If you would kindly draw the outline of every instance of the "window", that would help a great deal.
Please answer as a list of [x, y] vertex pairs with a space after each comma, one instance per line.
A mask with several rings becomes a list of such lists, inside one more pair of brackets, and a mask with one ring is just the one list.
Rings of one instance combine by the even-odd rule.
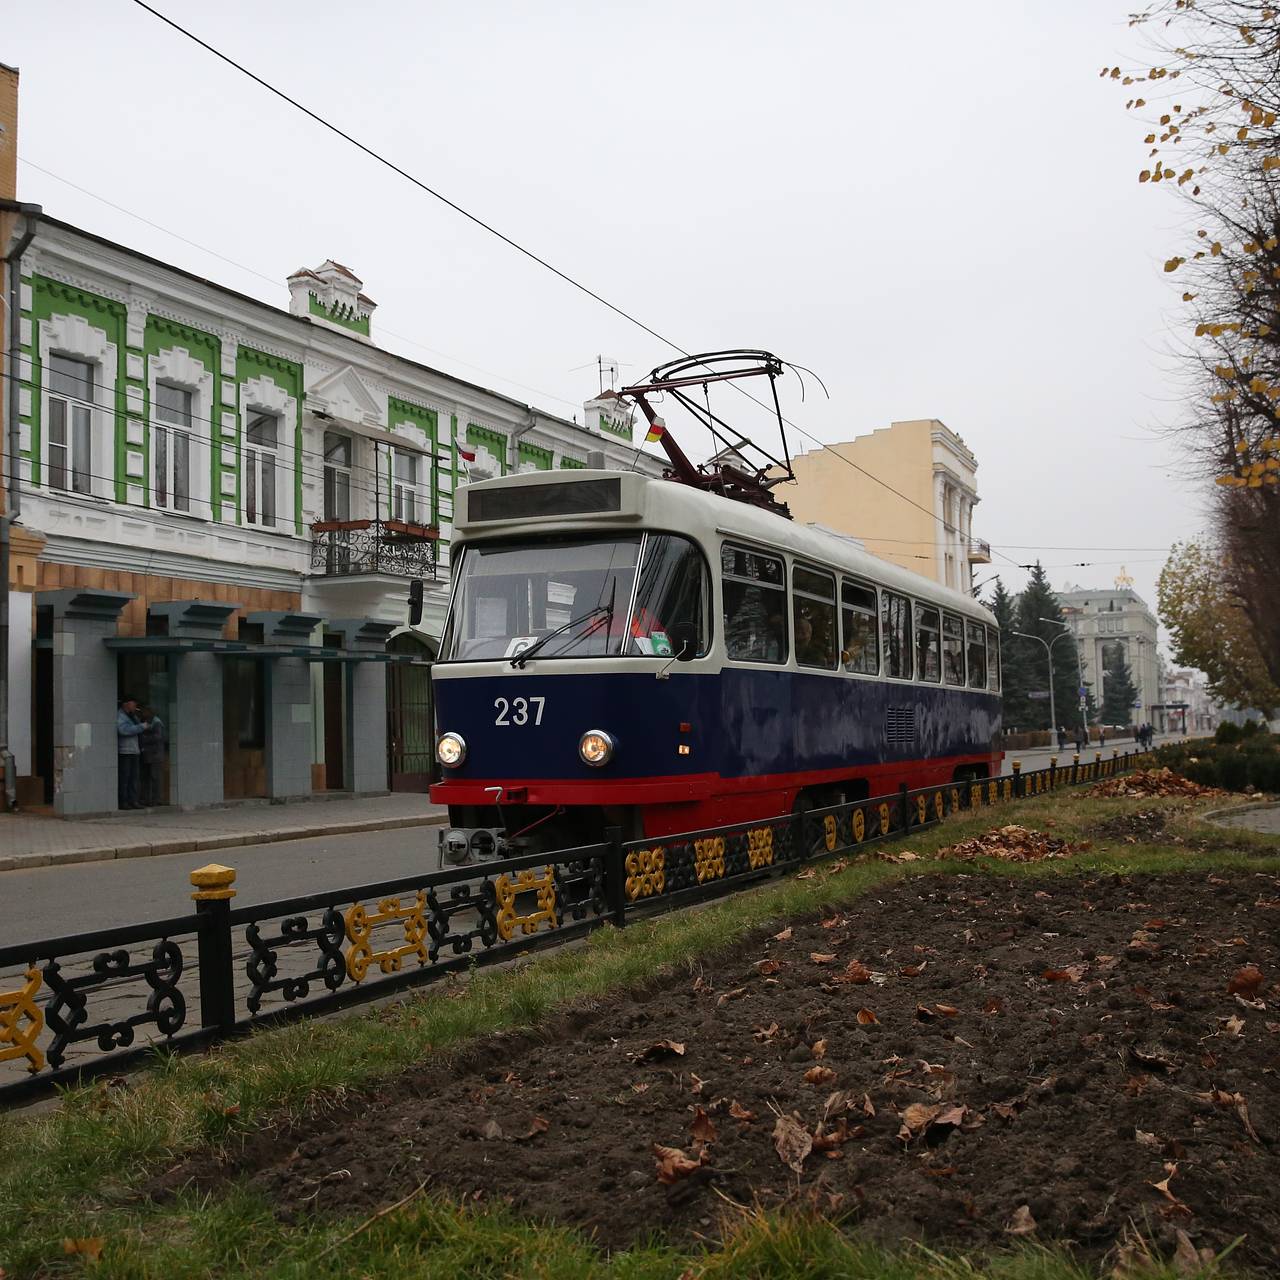
[[49, 487], [82, 494], [92, 494], [93, 450], [92, 434], [95, 366], [89, 362], [59, 355], [50, 355], [48, 363], [48, 409], [47, 474]]
[[324, 456], [323, 479], [323, 520], [328, 521], [345, 521], [350, 519], [351, 472], [353, 443], [351, 437], [335, 432], [325, 431], [323, 439]]
[[965, 640], [963, 619], [946, 612], [943, 616], [943, 666], [944, 680], [947, 685], [961, 686], [965, 685]]
[[153, 498], [157, 507], [189, 512], [191, 505], [191, 437], [193, 414], [193, 395], [191, 391], [163, 383], [157, 383], [152, 405], [151, 446], [153, 473]]
[[723, 585], [726, 653], [730, 660], [783, 663], [787, 658], [785, 567], [783, 559], [724, 544], [721, 554]]
[[968, 684], [970, 688], [984, 689], [987, 684], [987, 666], [986, 629], [979, 623], [968, 621], [966, 625], [968, 668]]
[[882, 616], [885, 650], [885, 674], [891, 678], [911, 679], [913, 674], [912, 659], [911, 601], [904, 597], [887, 591], [882, 594]]
[[631, 639], [627, 653], [651, 656], [669, 656], [676, 652], [675, 637], [692, 626], [695, 637], [695, 654], [704, 655], [710, 647], [710, 594], [707, 567], [700, 550], [686, 538], [665, 534], [652, 534], [646, 540], [631, 625]]
[[277, 453], [279, 430], [279, 420], [274, 414], [251, 412], [246, 428], [242, 484], [244, 488], [244, 517], [247, 524], [274, 529], [277, 521]]
[[988, 689], [993, 692], [999, 692], [1001, 685], [1001, 671], [999, 641], [998, 632], [991, 628], [987, 628], [988, 670]]
[[834, 575], [796, 565], [792, 569], [793, 607], [793, 632], [795, 639], [795, 657], [798, 665], [833, 670], [837, 667], [835, 583]]
[[441, 651], [442, 659], [458, 661], [493, 661], [513, 657], [563, 626], [534, 658], [586, 658], [622, 655], [626, 612], [634, 585], [641, 540], [638, 535], [615, 540], [590, 538], [514, 544], [481, 544], [466, 547], [457, 571], [457, 588]]
[[941, 679], [939, 616], [939, 610], [916, 605], [916, 672], [919, 680], [937, 683]]
[[877, 675], [879, 671], [879, 635], [876, 590], [844, 579], [841, 590], [842, 628], [843, 645], [842, 658], [845, 670], [855, 674]]
[[429, 521], [429, 512], [418, 490], [420, 462], [419, 455], [403, 450], [393, 448], [392, 519], [413, 523]]

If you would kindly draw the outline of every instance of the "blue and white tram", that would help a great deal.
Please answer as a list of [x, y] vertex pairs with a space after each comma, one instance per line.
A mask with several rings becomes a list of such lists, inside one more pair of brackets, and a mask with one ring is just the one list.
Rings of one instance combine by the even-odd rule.
[[518, 850], [568, 847], [599, 840], [607, 827], [620, 826], [626, 839], [715, 827], [886, 792], [999, 773], [1000, 665], [995, 617], [971, 598], [870, 555], [849, 540], [680, 483], [627, 473], [582, 470], [519, 475], [460, 487], [455, 504], [452, 599], [433, 677], [441, 780], [431, 788], [432, 801], [449, 805], [450, 829], [442, 834], [442, 859], [455, 862]]

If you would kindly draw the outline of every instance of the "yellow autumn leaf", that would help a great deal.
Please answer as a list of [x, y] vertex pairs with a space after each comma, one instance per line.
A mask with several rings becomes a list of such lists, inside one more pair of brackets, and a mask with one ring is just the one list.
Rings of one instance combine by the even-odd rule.
[[1271, 332], [1271, 328], [1268, 324], [1263, 323], [1258, 326], [1257, 333], [1257, 337], [1267, 337]]
[[1193, 301], [1197, 295], [1189, 292], [1184, 292], [1182, 296], [1182, 302], [1188, 302]]
[[1275, 236], [1272, 236], [1263, 242], [1263, 248], [1269, 251], [1275, 249], [1280, 243], [1280, 239]]
[[1144, 183], [1150, 180], [1152, 175], [1150, 170], [1142, 170], [1138, 179], [1140, 183]]
[[1174, 271], [1187, 260], [1184, 257], [1176, 256], [1166, 261], [1163, 270], [1167, 273]]

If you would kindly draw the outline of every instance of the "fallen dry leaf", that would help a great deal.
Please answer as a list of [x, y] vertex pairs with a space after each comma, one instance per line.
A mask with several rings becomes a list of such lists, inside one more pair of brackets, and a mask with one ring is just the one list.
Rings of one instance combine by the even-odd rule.
[[657, 1180], [665, 1184], [671, 1184], [688, 1175], [698, 1168], [704, 1162], [702, 1158], [692, 1159], [679, 1149], [654, 1143], [653, 1150], [657, 1166]]
[[828, 1084], [836, 1078], [836, 1072], [830, 1068], [822, 1065], [815, 1065], [806, 1071], [803, 1078], [808, 1083], [816, 1085]]
[[1035, 1233], [1037, 1229], [1037, 1224], [1027, 1204], [1023, 1204], [1015, 1209], [1005, 1229], [1006, 1233], [1014, 1235], [1029, 1235]]
[[1043, 971], [1042, 978], [1049, 981], [1063, 981], [1076, 983], [1080, 981], [1087, 969], [1084, 965], [1077, 964], [1059, 968], [1050, 968]]
[[879, 1020], [873, 1011], [868, 1008], [862, 1008], [858, 1010], [856, 1017], [859, 1024], [864, 1025], [877, 1024]]
[[935, 1011], [940, 1015], [946, 1017], [952, 1017], [957, 1016], [959, 1012], [958, 1008], [946, 1004], [936, 1003], [934, 1006]]
[[855, 959], [848, 963], [843, 974], [834, 979], [835, 982], [851, 984], [865, 984], [871, 982], [872, 978], [871, 972], [859, 961]]
[[1004, 1002], [1002, 998], [997, 996], [989, 996], [984, 1003], [983, 1010], [984, 1014], [993, 1015], [997, 1015], [1003, 1013], [1004, 1009]]
[[927, 966], [927, 961], [922, 961], [919, 965], [905, 966], [900, 969], [900, 975], [904, 977], [913, 978], [920, 975]]
[[793, 934], [793, 928], [789, 926], [777, 934], [772, 935], [774, 940], [782, 941], [786, 941], [790, 940]]
[[765, 958], [755, 963], [756, 970], [763, 976], [769, 976], [778, 973], [782, 966], [778, 960], [771, 958]]
[[695, 1110], [691, 1126], [691, 1135], [695, 1144], [707, 1145], [715, 1142], [717, 1135], [714, 1124], [704, 1108], [698, 1106]]
[[1246, 1025], [1244, 1020], [1237, 1015], [1234, 1015], [1224, 1020], [1224, 1032], [1229, 1036], [1235, 1037], [1240, 1036]]
[[1185, 1231], [1179, 1228], [1175, 1231], [1176, 1247], [1173, 1259], [1174, 1270], [1178, 1275], [1194, 1277], [1209, 1273], [1214, 1263], [1215, 1255], [1212, 1249], [1204, 1248], [1197, 1250]]
[[813, 1057], [818, 1060], [822, 1059], [825, 1055], [827, 1046], [827, 1041], [821, 1038], [813, 1043], [810, 1050]]
[[741, 1106], [741, 1105], [736, 1099], [732, 1101], [727, 1113], [733, 1118], [740, 1121], [747, 1122], [753, 1121], [756, 1117], [756, 1113]]
[[667, 1040], [663, 1040], [654, 1043], [636, 1055], [636, 1062], [645, 1062], [669, 1056], [683, 1056], [687, 1050], [684, 1043]]
[[798, 1174], [803, 1171], [803, 1163], [813, 1149], [813, 1137], [794, 1115], [779, 1115], [776, 1121], [773, 1136], [775, 1149], [781, 1161]]
[[907, 1106], [901, 1113], [902, 1126], [897, 1137], [905, 1142], [909, 1142], [923, 1132], [941, 1111], [941, 1106], [914, 1103]]
[[1240, 995], [1251, 1001], [1256, 998], [1264, 979], [1264, 975], [1256, 965], [1250, 964], [1239, 968], [1229, 982], [1226, 989], [1228, 994]]
[[1148, 1183], [1155, 1189], [1172, 1205], [1177, 1212], [1190, 1216], [1191, 1210], [1170, 1191], [1169, 1184], [1173, 1177], [1177, 1174], [1178, 1168], [1177, 1164], [1166, 1162], [1164, 1166], [1166, 1173], [1166, 1177], [1158, 1183]]
[[705, 1085], [705, 1081], [695, 1073], [690, 1072], [690, 1092], [696, 1095], [700, 1095], [703, 1091]]
[[814, 964], [821, 965], [826, 965], [834, 962], [837, 958], [835, 954], [811, 952], [809, 958]]
[[105, 1237], [74, 1238], [68, 1237], [63, 1239], [64, 1255], [83, 1255], [87, 1257], [94, 1263], [99, 1262], [105, 1245]]
[[516, 1136], [515, 1141], [528, 1141], [549, 1130], [550, 1126], [549, 1121], [543, 1117], [535, 1115], [531, 1122], [529, 1131], [525, 1134]]
[[722, 993], [716, 1000], [717, 1007], [722, 1006], [729, 1001], [746, 995], [746, 988], [741, 987]]
[[775, 1022], [766, 1027], [757, 1027], [753, 1033], [754, 1038], [759, 1041], [764, 1042], [770, 1041], [777, 1037], [780, 1031], [779, 1025]]

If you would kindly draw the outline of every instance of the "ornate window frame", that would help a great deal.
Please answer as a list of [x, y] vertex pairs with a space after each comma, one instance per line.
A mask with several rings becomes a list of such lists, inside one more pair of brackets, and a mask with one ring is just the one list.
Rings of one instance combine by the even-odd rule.
[[189, 496], [190, 511], [176, 511], [171, 507], [160, 508], [168, 514], [205, 519], [211, 518], [211, 504], [213, 461], [212, 414], [214, 372], [184, 347], [176, 346], [158, 351], [147, 360], [148, 409], [147, 492], [150, 500], [156, 487], [155, 452], [150, 432], [155, 425], [154, 412], [157, 384], [163, 382], [190, 392], [192, 396], [192, 413]]

